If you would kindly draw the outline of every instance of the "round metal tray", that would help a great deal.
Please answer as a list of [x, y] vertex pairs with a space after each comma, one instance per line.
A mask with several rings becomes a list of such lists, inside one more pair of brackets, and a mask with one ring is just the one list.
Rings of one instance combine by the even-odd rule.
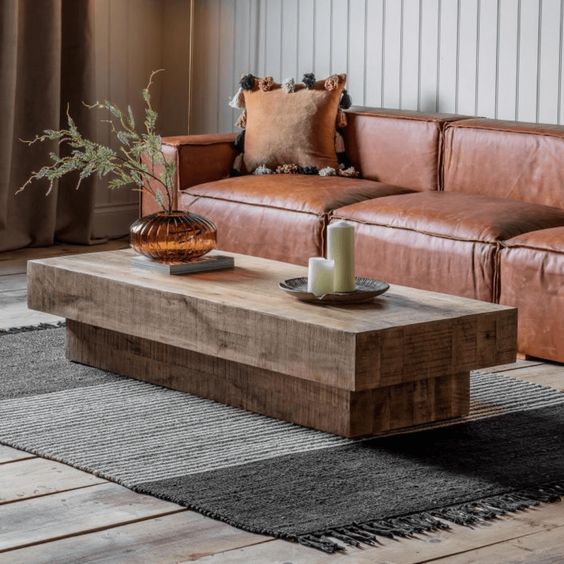
[[361, 277], [355, 277], [356, 284], [356, 288], [353, 292], [324, 294], [326, 295], [317, 296], [307, 291], [307, 286], [308, 280], [306, 276], [297, 278], [289, 279], [279, 283], [279, 287], [284, 291], [301, 301], [325, 304], [349, 304], [362, 303], [370, 301], [375, 297], [384, 293], [389, 289], [389, 284], [378, 280]]

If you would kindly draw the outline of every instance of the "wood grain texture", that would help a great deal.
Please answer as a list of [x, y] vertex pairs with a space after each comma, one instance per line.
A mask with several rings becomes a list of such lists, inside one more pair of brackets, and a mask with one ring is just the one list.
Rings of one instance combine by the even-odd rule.
[[[283, 541], [273, 540], [253, 549], [233, 550], [225, 545], [214, 544], [215, 540], [223, 537], [213, 528], [219, 524], [203, 516], [194, 522], [189, 519], [185, 529], [167, 520], [177, 516], [190, 515], [187, 511], [170, 516], [150, 518], [130, 525], [115, 522], [104, 525], [104, 530], [56, 540], [46, 534], [47, 542], [23, 549], [17, 549], [0, 554], [0, 563], [41, 562], [42, 554], [48, 555], [43, 561], [52, 562], [98, 561], [103, 562], [127, 561], [127, 554], [133, 554], [132, 562], [144, 561], [143, 554], [159, 556], [152, 559], [163, 563], [185, 561], [216, 562], [286, 562], [314, 564], [369, 563], [384, 561], [402, 564], [430, 561], [443, 557], [449, 557], [482, 547], [489, 547], [564, 525], [564, 504], [543, 505], [530, 511], [510, 516], [484, 527], [469, 528], [454, 526], [452, 531], [443, 531], [397, 542], [383, 539], [384, 547], [357, 549], [349, 548], [347, 554], [342, 556], [328, 555]], [[510, 376], [549, 386], [552, 381], [559, 385], [564, 379], [564, 365], [534, 362], [535, 367], [541, 365], [546, 368], [533, 371], [531, 361], [521, 361], [510, 365], [493, 368]], [[25, 272], [25, 261], [44, 256], [47, 249], [53, 257], [60, 247], [45, 249], [29, 249], [0, 255], [0, 276], [7, 271]], [[28, 458], [34, 456], [8, 447], [0, 446], [0, 462], [12, 467], [14, 458]], [[367, 6], [369, 17], [381, 15], [382, 0], [370, 0]], [[20, 317], [14, 316], [14, 325], [25, 325], [30, 312], [26, 312], [25, 303], [21, 303]], [[301, 16], [305, 13], [313, 14], [313, 1], [302, 0], [300, 4]], [[562, 536], [550, 539], [550, 545], [555, 548], [564, 546]], [[533, 561], [542, 547], [530, 547], [528, 554]], [[368, 34], [368, 46], [377, 45], [376, 34]], [[379, 64], [379, 58], [367, 60], [371, 70]], [[0, 524], [5, 524], [3, 510], [12, 505], [5, 505], [0, 510]], [[188, 544], [187, 552], [175, 549], [184, 541]], [[492, 11], [489, 3], [482, 2], [482, 14], [486, 10]], [[26, 539], [30, 534], [23, 525], [19, 530]], [[101, 247], [81, 247], [89, 253]], [[302, 61], [305, 73], [309, 69], [307, 59]], [[14, 504], [25, 503], [29, 506], [40, 498]], [[122, 503], [129, 504], [131, 498], [122, 498]], [[447, 10], [451, 4], [443, 3], [442, 10]], [[492, 21], [495, 29], [495, 2]], [[481, 63], [480, 72], [489, 70]], [[10, 255], [9, 260], [1, 261], [6, 255]], [[240, 530], [236, 532], [242, 535], [248, 535]], [[374, 72], [367, 75], [370, 81]], [[168, 525], [172, 534], [167, 534]], [[370, 28], [376, 28], [372, 22]]]
[[270, 538], [249, 533], [189, 511], [174, 514], [108, 529], [22, 549], [0, 555], [0, 563], [14, 562], [40, 564], [75, 564], [79, 562], [91, 562], [112, 564], [173, 563], [184, 561], [198, 561], [208, 555], [268, 541]]
[[532, 381], [537, 383], [564, 391], [564, 365], [553, 363], [537, 363], [535, 362], [528, 366], [524, 369], [503, 371], [502, 373], [508, 376], [522, 379], [528, 381]]
[[25, 273], [28, 261], [33, 259], [73, 255], [85, 253], [91, 254], [97, 252], [128, 248], [129, 244], [128, 240], [122, 239], [117, 239], [98, 245], [80, 245], [62, 244], [45, 247], [32, 247], [0, 253], [0, 276], [15, 274]]
[[178, 505], [135, 493], [115, 484], [104, 483], [84, 488], [4, 505], [1, 509], [2, 523], [0, 530], [0, 552], [115, 526], [184, 510]]
[[9, 463], [19, 460], [23, 460], [28, 459], [35, 458], [35, 455], [16, 449], [4, 445], [0, 445], [0, 464]]
[[25, 499], [42, 496], [63, 491], [81, 488], [105, 482], [105, 480], [70, 467], [60, 463], [39, 458], [34, 458], [27, 460], [21, 460], [10, 465], [0, 465], [0, 504], [8, 503]]
[[432, 378], [362, 391], [351, 391], [220, 359], [153, 341], [142, 339], [69, 320], [67, 324], [67, 357], [72, 360], [116, 373], [196, 395], [298, 424], [348, 437], [364, 436], [433, 421], [458, 417], [467, 413], [469, 408], [469, 373]]
[[438, 559], [436, 563], [447, 564], [481, 564], [485, 562], [494, 562], [498, 564], [558, 564], [564, 562], [564, 547], [561, 541], [564, 536], [564, 526], [553, 530], [540, 532], [504, 542], [470, 551], [461, 554]]
[[30, 308], [137, 337], [158, 341], [203, 354], [332, 386], [356, 391], [447, 375], [513, 361], [515, 356], [516, 309], [442, 294], [396, 286], [369, 305], [318, 307], [296, 301], [276, 288], [279, 280], [304, 274], [305, 268], [253, 257], [234, 255], [237, 266], [234, 270], [181, 276], [170, 276], [137, 268], [131, 263], [132, 251], [117, 251], [92, 255], [31, 261], [28, 272], [28, 303]]

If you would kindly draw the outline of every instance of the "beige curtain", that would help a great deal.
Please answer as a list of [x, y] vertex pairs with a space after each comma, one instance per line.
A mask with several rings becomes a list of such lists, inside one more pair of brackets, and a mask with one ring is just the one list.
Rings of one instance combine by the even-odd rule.
[[25, 192], [15, 195], [17, 188], [23, 184], [32, 172], [48, 162], [48, 153], [58, 151], [57, 145], [47, 143], [30, 147], [21, 143], [17, 139], [29, 139], [45, 128], [57, 129], [65, 125], [66, 109], [68, 104], [72, 116], [87, 136], [91, 127], [88, 111], [82, 107], [81, 101], [93, 99], [93, 55], [90, 18], [93, 0], [0, 0], [0, 251], [30, 246], [52, 245], [56, 240], [72, 243], [91, 243], [91, 228], [95, 194], [93, 183], [84, 183], [78, 192], [74, 189], [76, 178], [62, 180], [48, 198], [44, 196], [47, 187], [43, 184], [32, 184]]

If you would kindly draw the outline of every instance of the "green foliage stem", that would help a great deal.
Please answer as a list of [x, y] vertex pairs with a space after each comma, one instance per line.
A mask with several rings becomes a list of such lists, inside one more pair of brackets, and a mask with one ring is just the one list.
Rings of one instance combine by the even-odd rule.
[[[152, 107], [150, 90], [154, 76], [163, 69], [151, 72], [148, 84], [141, 92], [145, 104], [143, 129], [138, 132], [132, 108], [128, 105], [126, 113], [108, 100], [84, 105], [90, 109], [106, 110], [110, 117], [101, 121], [109, 124], [110, 129], [118, 144], [117, 150], [86, 138], [81, 134], [67, 108], [67, 128], [58, 130], [47, 129], [31, 140], [21, 140], [29, 145], [54, 140], [58, 146], [67, 146], [70, 150], [69, 154], [62, 156], [54, 152], [49, 155], [51, 163], [31, 173], [30, 177], [15, 193], [19, 193], [35, 180], [46, 180], [48, 184], [47, 195], [51, 193], [57, 181], [67, 174], [73, 172], [78, 174], [77, 190], [83, 180], [95, 174], [101, 178], [108, 177], [108, 187], [113, 190], [132, 185], [136, 191], [149, 193], [157, 202], [163, 211], [172, 211], [174, 204], [174, 191], [175, 163], [167, 160], [161, 148], [162, 140], [156, 129], [158, 114]], [[145, 162], [151, 162], [150, 168]]]

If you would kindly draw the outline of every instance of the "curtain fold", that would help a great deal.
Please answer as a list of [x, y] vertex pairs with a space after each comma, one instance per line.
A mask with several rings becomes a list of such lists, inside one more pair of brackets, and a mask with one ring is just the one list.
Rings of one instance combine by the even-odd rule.
[[0, 135], [0, 251], [30, 246], [52, 245], [55, 241], [90, 244], [95, 196], [93, 182], [84, 182], [79, 191], [75, 191], [76, 178], [63, 179], [49, 196], [45, 198], [46, 184], [36, 182], [16, 196], [15, 191], [26, 181], [32, 171], [49, 162], [49, 153], [59, 151], [55, 142], [26, 146], [18, 139], [32, 139], [36, 133], [48, 128], [58, 129], [66, 124], [66, 106], [84, 134], [88, 136], [92, 126], [90, 117], [80, 101], [92, 99], [94, 90], [93, 77], [93, 51], [91, 37], [91, 0], [1, 0], [0, 5], [0, 110], [2, 117]]

